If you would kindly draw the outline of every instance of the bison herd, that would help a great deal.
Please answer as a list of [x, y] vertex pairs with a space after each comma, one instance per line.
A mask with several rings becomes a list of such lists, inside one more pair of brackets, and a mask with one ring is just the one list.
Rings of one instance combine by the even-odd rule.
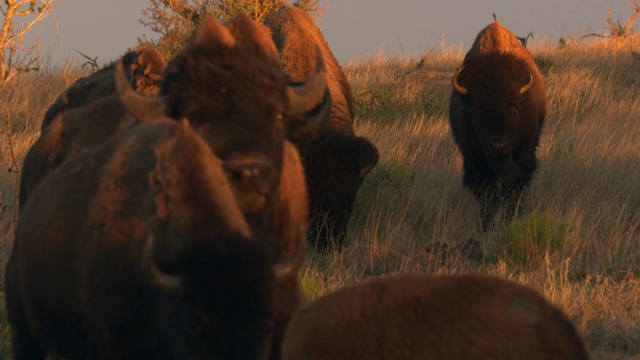
[[[240, 14], [225, 24], [209, 17], [197, 28], [174, 57], [167, 62], [154, 47], [143, 46], [127, 53], [118, 61], [73, 83], [57, 98], [44, 115], [41, 133], [24, 160], [19, 194], [20, 214], [5, 278], [7, 307], [14, 357], [18, 359], [344, 359], [588, 359], [583, 342], [567, 317], [533, 290], [505, 280], [477, 275], [452, 276], [396, 275], [368, 281], [302, 304], [297, 278], [308, 248], [333, 249], [343, 244], [358, 188], [380, 160], [376, 146], [353, 131], [354, 111], [351, 87], [317, 26], [306, 12], [286, 5], [260, 23]], [[544, 83], [531, 55], [510, 31], [495, 21], [481, 32], [452, 81], [449, 124], [463, 158], [463, 182], [480, 202], [483, 228], [490, 229], [501, 206], [509, 217], [515, 214], [536, 167], [536, 153], [546, 106]]]

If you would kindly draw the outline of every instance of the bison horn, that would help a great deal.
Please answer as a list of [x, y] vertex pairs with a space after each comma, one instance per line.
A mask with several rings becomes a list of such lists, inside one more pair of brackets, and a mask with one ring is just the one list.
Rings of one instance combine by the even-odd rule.
[[458, 78], [464, 68], [464, 66], [463, 65], [456, 73], [453, 77], [452, 80], [452, 85], [455, 91], [462, 95], [467, 95], [469, 90], [458, 83]]
[[521, 95], [527, 92], [531, 87], [533, 83], [533, 76], [530, 72], [530, 77], [528, 83], [521, 87], [520, 92]]
[[323, 56], [319, 46], [315, 45], [316, 57], [316, 67], [314, 73], [308, 81], [302, 85], [298, 86], [288, 86], [289, 107], [287, 111], [287, 115], [292, 116], [298, 116], [306, 113], [314, 109], [324, 98], [327, 85], [327, 81], [326, 77], [327, 73]]
[[306, 232], [304, 226], [299, 226], [299, 233], [298, 242], [295, 249], [293, 254], [287, 259], [274, 265], [274, 271], [278, 282], [294, 274], [299, 270], [303, 263], [305, 258], [306, 250]]
[[135, 91], [130, 84], [126, 77], [122, 60], [119, 60], [116, 65], [115, 80], [116, 88], [121, 101], [127, 111], [139, 120], [143, 121], [164, 116], [165, 112], [165, 105], [163, 97], [151, 96], [144, 96]]
[[181, 286], [181, 281], [179, 276], [169, 274], [159, 269], [154, 256], [155, 242], [155, 238], [153, 235], [149, 235], [144, 245], [142, 256], [142, 268], [143, 272], [152, 285], [166, 292], [175, 292], [179, 290]]

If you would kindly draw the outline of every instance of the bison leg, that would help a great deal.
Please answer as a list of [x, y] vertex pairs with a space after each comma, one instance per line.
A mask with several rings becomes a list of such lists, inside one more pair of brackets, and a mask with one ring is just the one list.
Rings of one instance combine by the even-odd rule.
[[463, 166], [464, 171], [463, 176], [463, 185], [471, 190], [474, 196], [481, 206], [481, 222], [483, 231], [487, 231], [494, 226], [495, 216], [501, 202], [497, 191], [497, 187], [494, 179], [489, 176], [490, 172], [489, 165], [481, 166], [484, 162], [476, 159], [477, 163], [473, 164], [465, 158]]
[[7, 314], [10, 326], [12, 348], [14, 359], [19, 360], [44, 360], [47, 354], [40, 346], [36, 339], [32, 336], [24, 310], [17, 296], [17, 285], [13, 282], [18, 280], [10, 261], [5, 278], [6, 291], [5, 300]]

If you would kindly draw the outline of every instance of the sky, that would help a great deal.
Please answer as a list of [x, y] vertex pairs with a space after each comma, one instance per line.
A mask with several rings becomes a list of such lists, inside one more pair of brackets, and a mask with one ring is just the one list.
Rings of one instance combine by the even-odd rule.
[[[464, 51], [468, 50], [478, 32], [493, 20], [492, 13], [496, 14], [498, 20], [519, 36], [526, 36], [530, 31], [536, 40], [545, 39], [555, 42], [568, 34], [575, 37], [592, 32], [605, 33], [607, 28], [605, 19], [606, 9], [611, 8], [612, 18], [625, 20], [634, 13], [626, 4], [632, 0], [319, 0], [328, 7], [319, 25], [339, 62], [376, 55], [382, 50], [385, 54], [410, 57], [426, 53], [432, 46], [439, 50], [442, 40], [448, 46], [461, 46]], [[57, 37], [54, 22], [48, 18], [35, 27], [32, 36], [40, 35], [42, 52], [55, 63], [63, 63], [70, 59], [82, 60], [76, 50], [95, 58], [102, 64], [115, 60], [129, 48], [136, 46], [143, 35], [153, 39], [156, 35], [140, 23], [142, 9], [149, 4], [149, 0], [57, 0], [54, 7], [59, 33]]]

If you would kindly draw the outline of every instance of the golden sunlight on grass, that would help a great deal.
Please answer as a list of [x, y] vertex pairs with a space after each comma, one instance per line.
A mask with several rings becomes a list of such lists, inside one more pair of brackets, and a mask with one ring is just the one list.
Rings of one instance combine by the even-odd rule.
[[[380, 149], [380, 163], [367, 178], [358, 195], [345, 248], [340, 251], [310, 254], [301, 276], [302, 288], [311, 298], [372, 276], [402, 272], [435, 274], [471, 272], [510, 278], [534, 287], [567, 312], [585, 338], [595, 359], [626, 358], [640, 354], [640, 127], [640, 61], [631, 54], [640, 44], [600, 40], [561, 48], [554, 44], [528, 44], [544, 75], [549, 102], [538, 155], [540, 163], [521, 213], [515, 222], [502, 224], [492, 231], [482, 233], [479, 218], [479, 207], [469, 192], [461, 186], [461, 158], [451, 137], [448, 122], [448, 107], [451, 76], [465, 54], [457, 48], [446, 48], [425, 58], [420, 71], [416, 61], [380, 56], [348, 63], [344, 68], [352, 85], [355, 98], [357, 133], [370, 139]], [[12, 166], [5, 119], [8, 114], [14, 136], [11, 140], [19, 163], [39, 132], [40, 122], [47, 107], [79, 72], [66, 68], [56, 72], [20, 77], [0, 90], [0, 98], [7, 100], [1, 109], [3, 118], [0, 163], [0, 196], [4, 207], [0, 216], [0, 261], [4, 262], [12, 240], [15, 174], [6, 172]]]

